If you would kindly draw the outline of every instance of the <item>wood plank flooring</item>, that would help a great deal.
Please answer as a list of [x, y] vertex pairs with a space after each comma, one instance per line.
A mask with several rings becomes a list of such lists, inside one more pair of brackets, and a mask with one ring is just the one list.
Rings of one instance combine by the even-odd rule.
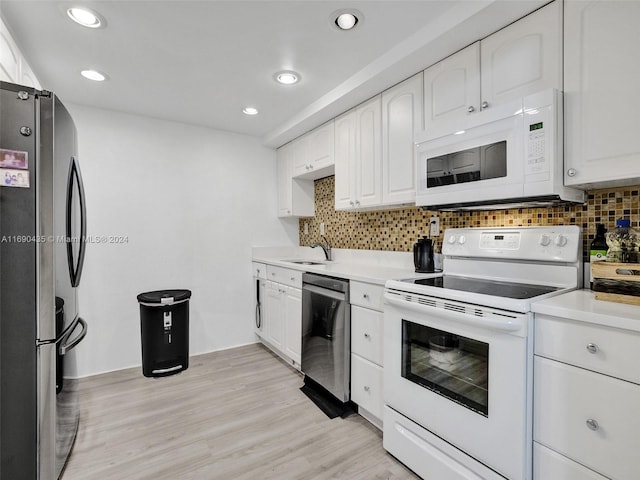
[[362, 480], [419, 478], [383, 450], [381, 432], [357, 414], [344, 419], [329, 419], [300, 390], [302, 376], [261, 345], [250, 345], [229, 350], [191, 357], [189, 369], [177, 375], [156, 379], [143, 377], [140, 367], [81, 379], [79, 388], [82, 405], [80, 427], [75, 446], [62, 478], [68, 480], [196, 479], [200, 480], [287, 479], [295, 480], [336, 479]]

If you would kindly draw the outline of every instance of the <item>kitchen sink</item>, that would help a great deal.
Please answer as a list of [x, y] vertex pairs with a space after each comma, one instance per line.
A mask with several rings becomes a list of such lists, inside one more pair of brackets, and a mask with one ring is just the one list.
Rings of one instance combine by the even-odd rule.
[[321, 262], [310, 260], [305, 260], [299, 259], [301, 260], [282, 260], [289, 263], [291, 263], [303, 265], [324, 265], [324, 262], [319, 261]]

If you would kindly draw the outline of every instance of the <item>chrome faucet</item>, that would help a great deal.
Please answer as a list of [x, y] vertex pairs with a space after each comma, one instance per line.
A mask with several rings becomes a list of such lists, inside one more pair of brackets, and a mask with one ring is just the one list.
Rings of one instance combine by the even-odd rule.
[[327, 261], [331, 261], [332, 259], [331, 246], [326, 236], [322, 235], [321, 234], [321, 238], [325, 241], [326, 245], [320, 242], [317, 242], [311, 245], [311, 248], [320, 247], [323, 249]]

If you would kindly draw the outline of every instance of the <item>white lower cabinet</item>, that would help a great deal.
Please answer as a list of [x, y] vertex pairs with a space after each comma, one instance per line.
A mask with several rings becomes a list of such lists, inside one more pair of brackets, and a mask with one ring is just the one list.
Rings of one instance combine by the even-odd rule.
[[538, 443], [534, 443], [534, 480], [607, 480], [607, 478], [597, 473]]
[[267, 266], [267, 278], [275, 278], [288, 284], [270, 280], [266, 280], [265, 297], [263, 301], [262, 324], [262, 334], [260, 338], [264, 344], [296, 368], [300, 369], [301, 360], [302, 328], [302, 309], [301, 272], [277, 267]]
[[[351, 400], [359, 406], [359, 413], [365, 418], [378, 427], [382, 429], [383, 405], [383, 324], [382, 299], [383, 287], [376, 285], [351, 281], [350, 286], [351, 310]], [[381, 310], [365, 307], [377, 307]]]
[[627, 359], [640, 351], [640, 335], [634, 332], [536, 314], [536, 345], [534, 365], [534, 476], [535, 480], [560, 479], [564, 480], [609, 478], [619, 480], [637, 480], [640, 476], [637, 457], [640, 444], [640, 386], [635, 362], [636, 373], [630, 372]]
[[286, 287], [286, 293], [284, 294], [285, 314], [285, 334], [284, 353], [297, 365], [301, 365], [301, 350], [302, 328], [301, 314], [302, 310], [301, 298], [302, 300], [301, 288]]
[[357, 355], [352, 353], [351, 358], [351, 374], [352, 378], [351, 387], [351, 400], [357, 404], [378, 419], [381, 419], [383, 414], [383, 368]]

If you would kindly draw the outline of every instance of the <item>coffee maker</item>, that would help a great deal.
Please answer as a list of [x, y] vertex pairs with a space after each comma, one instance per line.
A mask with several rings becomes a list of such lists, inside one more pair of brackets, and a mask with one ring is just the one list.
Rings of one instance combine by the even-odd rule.
[[434, 247], [432, 239], [425, 236], [416, 242], [413, 248], [415, 272], [422, 273], [432, 273], [435, 271], [434, 254]]

